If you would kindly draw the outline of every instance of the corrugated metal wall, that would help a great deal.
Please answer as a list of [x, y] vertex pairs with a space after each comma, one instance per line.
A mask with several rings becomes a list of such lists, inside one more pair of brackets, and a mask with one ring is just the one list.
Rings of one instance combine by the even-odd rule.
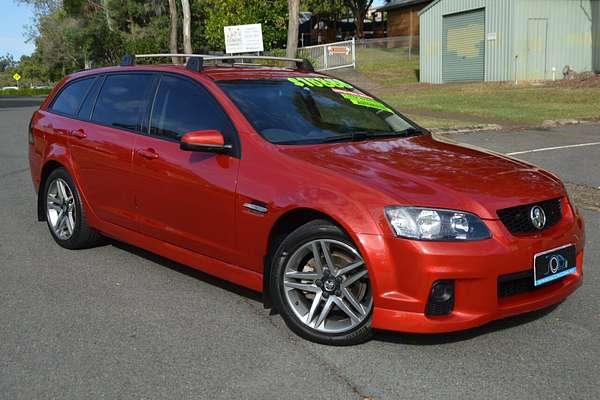
[[[541, 64], [540, 57], [545, 58], [545, 69], [542, 76], [546, 79], [552, 79], [552, 67], [556, 68], [556, 78], [562, 77], [562, 70], [565, 65], [571, 65], [578, 71], [594, 70], [600, 73], [600, 0], [442, 0], [434, 3], [420, 14], [420, 77], [423, 82], [442, 83], [442, 19], [444, 15], [485, 7], [485, 40], [485, 79], [489, 81], [497, 81], [534, 78], [536, 74], [531, 72], [537, 69]], [[539, 31], [546, 24], [546, 35], [527, 33], [534, 28]], [[547, 20], [546, 22], [529, 22], [530, 19]], [[526, 67], [529, 55], [531, 68]], [[545, 46], [543, 53], [540, 46]]]
[[592, 67], [595, 73], [600, 73], [600, 1], [591, 1], [592, 27]]
[[420, 16], [420, 77], [422, 82], [442, 83], [442, 19], [444, 15], [482, 8], [485, 8], [485, 30], [486, 34], [485, 49], [485, 80], [506, 80], [511, 79], [512, 68], [511, 63], [511, 24], [514, 0], [441, 0], [424, 11]]
[[[565, 65], [570, 65], [579, 72], [592, 70], [592, 62], [595, 55], [593, 45], [598, 46], [598, 42], [593, 43], [593, 13], [599, 14], [598, 7], [599, 0], [520, 0], [515, 3], [514, 26], [514, 53], [517, 57], [517, 78], [522, 80], [535, 79], [552, 79], [552, 68], [556, 69], [556, 79], [562, 78], [562, 71]], [[547, 27], [545, 43], [541, 43], [543, 35], [537, 35], [531, 30], [545, 20]], [[542, 46], [545, 46], [545, 69], [541, 75], [537, 72]], [[597, 26], [600, 15], [595, 15]]]

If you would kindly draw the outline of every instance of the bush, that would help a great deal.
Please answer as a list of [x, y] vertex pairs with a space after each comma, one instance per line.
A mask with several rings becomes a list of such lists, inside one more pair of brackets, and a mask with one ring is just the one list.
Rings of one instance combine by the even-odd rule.
[[51, 89], [43, 89], [25, 88], [21, 88], [17, 90], [13, 89], [4, 90], [0, 90], [0, 97], [7, 96], [46, 96], [50, 93]]

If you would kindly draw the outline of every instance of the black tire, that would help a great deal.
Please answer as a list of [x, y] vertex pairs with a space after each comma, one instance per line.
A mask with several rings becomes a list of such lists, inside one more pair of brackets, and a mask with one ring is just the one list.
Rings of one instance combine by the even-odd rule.
[[[65, 169], [61, 168], [57, 168], [51, 172], [45, 181], [43, 189], [40, 194], [45, 216], [49, 230], [54, 240], [62, 247], [68, 249], [80, 249], [92, 247], [100, 243], [103, 238], [96, 230], [89, 226], [86, 220], [85, 211], [81, 201], [79, 192], [74, 182]], [[49, 215], [48, 192], [52, 184], [59, 179], [67, 185], [73, 197], [72, 205], [74, 212], [74, 224], [72, 234], [67, 238], [63, 238], [59, 237], [52, 227], [51, 220]]]
[[273, 301], [273, 305], [280, 314], [289, 328], [298, 335], [308, 340], [321, 344], [341, 346], [360, 344], [370, 339], [373, 334], [371, 323], [372, 306], [362, 322], [350, 330], [340, 333], [325, 333], [306, 325], [293, 311], [285, 296], [284, 277], [288, 261], [301, 246], [318, 239], [326, 239], [338, 241], [344, 243], [358, 251], [351, 239], [337, 226], [326, 220], [314, 220], [296, 229], [284, 239], [271, 258], [270, 291]]

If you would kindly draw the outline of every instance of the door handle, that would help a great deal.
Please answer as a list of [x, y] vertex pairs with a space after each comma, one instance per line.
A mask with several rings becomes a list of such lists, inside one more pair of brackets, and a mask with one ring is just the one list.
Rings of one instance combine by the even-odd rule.
[[151, 148], [147, 148], [149, 149], [138, 149], [137, 148], [136, 153], [143, 157], [147, 159], [157, 159], [159, 158], [159, 154], [153, 149]]
[[82, 139], [87, 137], [86, 133], [81, 129], [78, 129], [70, 131], [70, 136], [72, 136], [79, 139]]

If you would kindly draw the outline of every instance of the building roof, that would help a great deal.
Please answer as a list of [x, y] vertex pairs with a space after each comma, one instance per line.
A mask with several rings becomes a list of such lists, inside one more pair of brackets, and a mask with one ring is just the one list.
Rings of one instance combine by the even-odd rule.
[[435, 5], [441, 1], [442, 0], [435, 0], [433, 1], [422, 9], [418, 14], [419, 16], [424, 13], [428, 10], [432, 8]]
[[387, 11], [406, 7], [418, 4], [431, 2], [433, 0], [388, 0], [384, 5], [376, 9], [376, 11]]

